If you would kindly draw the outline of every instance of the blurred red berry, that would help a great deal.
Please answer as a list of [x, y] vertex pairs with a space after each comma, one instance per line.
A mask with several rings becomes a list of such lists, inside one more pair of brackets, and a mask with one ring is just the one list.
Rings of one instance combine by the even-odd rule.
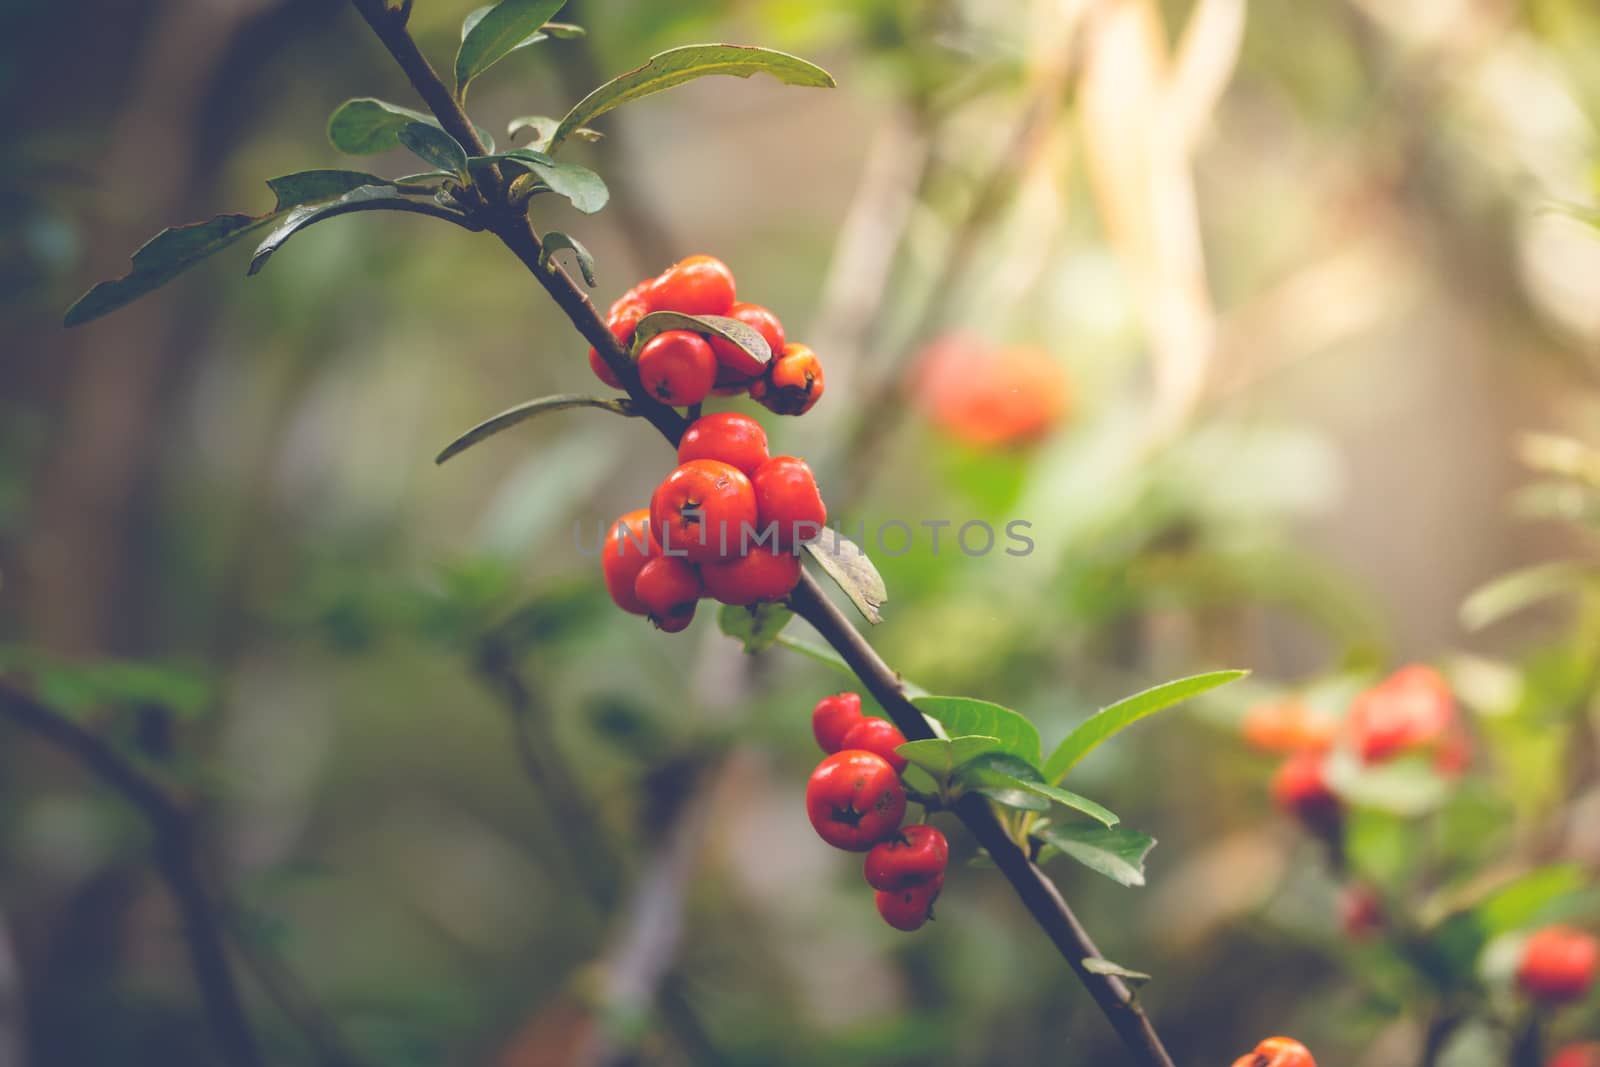
[[1261, 751], [1286, 754], [1304, 750], [1321, 751], [1331, 747], [1336, 735], [1336, 725], [1332, 719], [1317, 714], [1302, 701], [1292, 698], [1256, 704], [1247, 712], [1241, 725], [1241, 732], [1247, 743]]
[[1305, 752], [1293, 756], [1281, 766], [1273, 778], [1271, 788], [1274, 801], [1280, 809], [1293, 816], [1311, 831], [1325, 836], [1337, 832], [1342, 820], [1342, 803], [1326, 782], [1324, 757], [1319, 753]]
[[1347, 723], [1347, 728], [1357, 754], [1367, 763], [1381, 762], [1412, 749], [1439, 744], [1455, 720], [1455, 707], [1448, 683], [1438, 671], [1423, 665], [1413, 665], [1401, 669], [1379, 684], [1358, 695], [1352, 704]]
[[1528, 937], [1515, 976], [1520, 989], [1535, 1000], [1553, 1004], [1578, 1000], [1585, 996], [1593, 983], [1600, 960], [1600, 942], [1587, 932], [1564, 926], [1548, 926]]
[[1548, 1067], [1600, 1067], [1600, 1042], [1586, 1042], [1568, 1045], [1558, 1050], [1548, 1063]]
[[1291, 1038], [1278, 1036], [1263, 1040], [1252, 1052], [1234, 1061], [1233, 1067], [1315, 1067], [1315, 1061], [1304, 1045]]
[[916, 392], [921, 408], [934, 424], [957, 440], [982, 447], [999, 447], [1029, 442], [1045, 435], [1069, 412], [1071, 397], [1066, 372], [1045, 349], [1029, 346], [998, 349], [971, 335], [953, 334], [935, 341], [923, 351], [918, 367]]
[[1341, 894], [1339, 903], [1341, 923], [1345, 935], [1353, 940], [1363, 940], [1371, 937], [1382, 929], [1384, 918], [1382, 902], [1376, 891], [1369, 886], [1357, 884], [1346, 887]]

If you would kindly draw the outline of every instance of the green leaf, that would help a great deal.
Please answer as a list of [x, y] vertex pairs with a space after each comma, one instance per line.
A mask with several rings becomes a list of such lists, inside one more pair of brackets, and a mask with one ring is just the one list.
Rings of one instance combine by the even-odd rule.
[[778, 646], [786, 648], [831, 668], [852, 679], [856, 677], [849, 665], [832, 648], [786, 635], [779, 635], [775, 642]]
[[247, 274], [257, 274], [277, 250], [294, 235], [313, 224], [346, 214], [366, 211], [383, 210], [421, 214], [450, 221], [467, 229], [477, 229], [465, 214], [443, 206], [431, 200], [408, 198], [395, 186], [362, 186], [328, 202], [303, 205], [283, 214], [275, 227], [257, 248], [251, 260]]
[[1092, 817], [1108, 828], [1121, 821], [1116, 814], [1095, 802], [1074, 792], [1044, 782], [1037, 768], [1015, 755], [996, 752], [983, 754], [957, 771], [955, 783], [972, 789], [1008, 806], [1035, 811], [1046, 811], [1053, 802]]
[[468, 169], [466, 152], [456, 140], [436, 125], [420, 122], [411, 122], [402, 127], [397, 134], [398, 141], [426, 163], [465, 178]]
[[609, 190], [598, 174], [581, 165], [556, 162], [544, 153], [530, 148], [520, 148], [491, 156], [475, 157], [468, 162], [473, 166], [494, 162], [505, 162], [520, 166], [531, 173], [515, 179], [509, 189], [512, 199], [516, 200], [531, 190], [536, 192], [539, 185], [568, 199], [579, 211], [592, 214], [602, 209], [609, 200]]
[[1487, 936], [1496, 936], [1525, 928], [1538, 923], [1572, 919], [1570, 915], [1552, 914], [1552, 910], [1564, 900], [1584, 894], [1594, 888], [1593, 879], [1578, 864], [1560, 864], [1532, 870], [1495, 890], [1474, 909], [1478, 924]]
[[552, 270], [550, 263], [552, 255], [563, 250], [569, 250], [573, 252], [583, 278], [588, 287], [592, 288], [596, 285], [595, 262], [591, 253], [576, 239], [561, 231], [550, 231], [543, 236], [540, 266], [546, 270]]
[[1497, 578], [1480, 587], [1467, 597], [1460, 609], [1460, 620], [1467, 629], [1478, 630], [1550, 597], [1577, 592], [1600, 576], [1600, 567], [1588, 562], [1572, 560], [1544, 563], [1515, 571]]
[[[533, 138], [526, 147], [540, 151], [545, 148], [559, 123], [557, 119], [547, 116], [524, 116], [512, 120], [508, 125], [508, 137], [513, 140], [524, 131], [532, 131]], [[591, 143], [600, 141], [605, 136], [600, 132], [586, 127], [582, 127], [572, 131], [571, 136]]]
[[439, 453], [435, 460], [436, 464], [441, 464], [468, 448], [517, 424], [544, 413], [580, 407], [591, 407], [630, 417], [634, 413], [625, 399], [611, 399], [575, 394], [562, 394], [537, 398], [515, 406], [477, 425], [454, 440]]
[[749, 606], [723, 605], [718, 614], [719, 627], [723, 633], [741, 641], [746, 652], [754, 653], [772, 646], [779, 638], [780, 633], [794, 616], [788, 608], [778, 603], [767, 602]]
[[332, 200], [363, 186], [384, 187], [398, 183], [364, 172], [324, 169], [299, 172], [268, 179], [267, 184], [276, 197], [275, 212], [283, 212], [304, 204]]
[[[866, 620], [873, 625], [883, 622], [881, 607], [887, 600], [886, 587], [881, 576], [864, 551], [835, 529], [827, 529], [815, 539], [807, 542], [804, 547], [845, 594]], [[962, 732], [984, 732], [979, 730]]]
[[329, 121], [328, 136], [333, 145], [342, 152], [354, 155], [373, 154], [399, 147], [399, 132], [411, 122], [438, 125], [433, 118], [421, 112], [373, 98], [357, 98], [347, 101], [334, 111]]
[[772, 354], [764, 337], [755, 329], [740, 321], [722, 316], [704, 315], [690, 315], [669, 311], [658, 311], [647, 314], [639, 320], [634, 332], [633, 349], [636, 353], [648, 340], [661, 333], [673, 330], [683, 330], [717, 337], [739, 347], [764, 364], [770, 361]]
[[1087, 957], [1082, 960], [1083, 967], [1088, 972], [1099, 975], [1117, 977], [1132, 986], [1142, 985], [1152, 980], [1152, 976], [1146, 973], [1133, 970], [1101, 957]]
[[1081, 724], [1056, 748], [1043, 768], [1045, 779], [1059, 784], [1073, 767], [1094, 749], [1119, 731], [1149, 715], [1165, 709], [1201, 693], [1246, 676], [1249, 671], [1225, 669], [1169, 682], [1135, 694], [1107, 707]]
[[1016, 809], [1034, 812], [1048, 811], [1051, 806], [1051, 801], [1028, 789], [1025, 780], [983, 764], [973, 764], [966, 767], [956, 776], [963, 791], [976, 792], [1001, 805]]
[[582, 26], [570, 23], [556, 22], [548, 22], [541, 27], [542, 32], [553, 38], [563, 40], [580, 39], [586, 36], [587, 32]]
[[940, 722], [949, 736], [973, 735], [991, 736], [999, 739], [1001, 751], [1017, 757], [1031, 767], [1037, 767], [1040, 756], [1040, 739], [1035, 725], [1018, 712], [994, 703], [962, 697], [940, 696], [921, 696], [913, 699], [913, 704], [925, 715]]
[[675, 48], [651, 57], [643, 66], [618, 76], [592, 91], [563, 118], [550, 140], [550, 151], [555, 151], [573, 131], [619, 106], [707, 75], [729, 75], [746, 78], [757, 73], [767, 73], [788, 84], [832, 88], [836, 82], [825, 70], [797, 57], [769, 49], [723, 44], [699, 44]]
[[544, 39], [545, 35], [539, 32], [544, 23], [563, 6], [565, 0], [504, 0], [488, 8], [474, 11], [463, 24], [462, 40], [454, 65], [454, 73], [458, 96], [464, 97], [469, 82], [511, 52]]
[[1085, 866], [1125, 886], [1141, 886], [1145, 884], [1144, 862], [1149, 852], [1157, 842], [1151, 836], [1130, 829], [1053, 824], [1037, 830], [1034, 836]]
[[1338, 795], [1352, 805], [1415, 818], [1436, 810], [1448, 799], [1451, 784], [1426, 757], [1406, 757], [1371, 766], [1363, 765], [1352, 753], [1337, 751], [1325, 762], [1327, 783]]
[[939, 781], [946, 781], [957, 767], [984, 753], [998, 749], [1002, 743], [998, 738], [979, 735], [967, 735], [953, 738], [934, 738], [906, 742], [896, 747], [896, 752], [910, 763], [925, 770]]

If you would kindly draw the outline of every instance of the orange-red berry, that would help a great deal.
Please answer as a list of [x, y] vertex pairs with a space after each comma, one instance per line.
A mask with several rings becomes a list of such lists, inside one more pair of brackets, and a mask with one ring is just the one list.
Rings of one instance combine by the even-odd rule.
[[738, 468], [720, 461], [699, 458], [680, 465], [657, 488], [651, 500], [651, 531], [665, 554], [685, 556], [690, 562], [705, 563], [733, 557], [741, 550], [746, 529], [753, 528], [756, 520], [755, 495], [749, 479]]
[[1280, 1036], [1263, 1040], [1254, 1051], [1234, 1061], [1233, 1067], [1315, 1067], [1315, 1061], [1304, 1045], [1294, 1039]]
[[1407, 751], [1440, 743], [1452, 726], [1455, 718], [1454, 703], [1447, 680], [1437, 671], [1425, 665], [1413, 665], [1401, 669], [1379, 684], [1358, 695], [1351, 707], [1346, 725], [1355, 749], [1365, 763], [1381, 762]]
[[1320, 716], [1299, 699], [1290, 698], [1257, 704], [1248, 710], [1241, 725], [1241, 732], [1246, 742], [1258, 750], [1274, 753], [1291, 753], [1303, 750], [1325, 750], [1334, 743], [1337, 726], [1333, 719]]
[[661, 553], [649, 531], [649, 510], [640, 509], [621, 516], [608, 530], [601, 549], [603, 575], [608, 592], [618, 607], [629, 613], [643, 615], [649, 612], [635, 595], [635, 580], [647, 561]]
[[790, 552], [752, 545], [734, 551], [744, 553], [719, 562], [706, 562], [702, 568], [706, 594], [725, 604], [746, 606], [760, 602], [779, 600], [788, 595], [799, 582], [801, 571], [800, 560]]
[[[608, 319], [608, 327], [620, 346], [625, 350], [629, 348], [639, 321], [649, 312], [649, 308], [641, 303], [630, 301], [625, 297], [612, 306]], [[592, 346], [589, 350], [589, 361], [592, 371], [607, 385], [613, 388], [624, 388], [621, 381]]]
[[1520, 989], [1535, 1000], [1555, 1004], [1578, 1000], [1585, 996], [1593, 983], [1600, 960], [1600, 944], [1595, 937], [1581, 930], [1557, 925], [1537, 930], [1525, 943], [1515, 978]]
[[826, 753], [835, 753], [841, 749], [844, 736], [853, 727], [863, 719], [861, 696], [853, 692], [844, 692], [822, 698], [815, 705], [812, 716], [813, 734], [820, 748]]
[[776, 414], [785, 415], [800, 415], [810, 410], [822, 396], [824, 384], [820, 361], [808, 346], [796, 343], [787, 343], [783, 351], [768, 367], [764, 376], [750, 385], [750, 396]]
[[865, 852], [899, 828], [906, 806], [906, 796], [898, 775], [886, 761], [874, 753], [858, 750], [844, 750], [825, 758], [814, 771], [807, 785], [806, 798], [808, 817], [819, 836], [830, 845], [848, 851]]
[[1342, 822], [1342, 803], [1326, 781], [1324, 759], [1320, 753], [1305, 752], [1293, 756], [1281, 766], [1272, 781], [1272, 795], [1278, 807], [1296, 818], [1309, 829], [1317, 833], [1327, 835], [1336, 832]]
[[888, 761], [898, 773], [903, 772], [908, 761], [894, 750], [899, 746], [906, 743], [906, 738], [894, 724], [885, 719], [873, 717], [865, 717], [844, 735], [841, 744], [841, 749], [859, 749], [873, 752]]
[[710, 392], [716, 377], [716, 361], [707, 342], [700, 335], [684, 330], [670, 330], [652, 337], [639, 351], [638, 372], [643, 389], [659, 401], [670, 406], [685, 406], [701, 403]]
[[[784, 353], [785, 335], [780, 321], [769, 309], [752, 303], [735, 303], [725, 316], [740, 321], [760, 334], [767, 343], [771, 361]], [[765, 370], [766, 364], [752, 356], [742, 348], [719, 337], [713, 336], [708, 339], [719, 363], [722, 372], [726, 372], [730, 381], [741, 380], [747, 383], [760, 377]]]
[[1600, 1042], [1586, 1042], [1564, 1046], [1549, 1061], [1548, 1067], [1600, 1067]]
[[751, 477], [769, 458], [767, 435], [759, 423], [745, 415], [729, 412], [719, 412], [704, 416], [694, 422], [684, 431], [678, 446], [678, 460], [680, 464], [696, 459], [710, 459], [728, 463]]
[[685, 259], [667, 269], [650, 284], [647, 290], [647, 298], [654, 311], [672, 311], [694, 315], [728, 315], [735, 302], [735, 281], [731, 270], [719, 259], [706, 255], [696, 255]]
[[933, 905], [943, 885], [923, 884], [891, 892], [880, 890], [875, 893], [875, 902], [880, 915], [888, 925], [900, 931], [914, 932], [932, 918]]
[[896, 834], [872, 847], [865, 856], [863, 872], [868, 885], [878, 890], [892, 892], [935, 883], [941, 884], [949, 861], [948, 842], [944, 834], [936, 828], [925, 824], [903, 826]]
[[758, 523], [763, 533], [770, 527], [776, 527], [776, 547], [784, 549], [816, 538], [826, 522], [827, 512], [810, 467], [802, 460], [792, 456], [777, 456], [761, 465], [751, 476], [757, 503]]
[[702, 592], [702, 583], [696, 568], [681, 558], [661, 556], [650, 560], [641, 568], [635, 582], [635, 594], [654, 624], [665, 632], [678, 632], [686, 628], [694, 615], [696, 603]]

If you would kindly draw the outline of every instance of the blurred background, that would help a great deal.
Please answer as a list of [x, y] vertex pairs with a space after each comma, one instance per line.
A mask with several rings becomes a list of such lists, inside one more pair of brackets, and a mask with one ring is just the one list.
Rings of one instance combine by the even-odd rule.
[[[777, 451], [807, 456], [846, 529], [900, 519], [919, 531], [910, 552], [877, 555], [892, 597], [872, 642], [923, 689], [1001, 701], [1036, 718], [1048, 746], [1103, 703], [1181, 673], [1246, 666], [1254, 677], [1097, 751], [1073, 782], [1159, 840], [1142, 890], [1064, 864], [1054, 873], [1112, 959], [1157, 976], [1140, 995], [1182, 1064], [1226, 1064], [1267, 1033], [1294, 1032], [1331, 1065], [1416, 1063], [1416, 999], [1372, 992], [1336, 914], [1337, 883], [1266, 797], [1273, 765], [1241, 744], [1236, 726], [1252, 702], [1366, 679], [1413, 659], [1446, 666], [1474, 722], [1490, 859], [1600, 861], [1592, 684], [1597, 614], [1588, 570], [1564, 571], [1540, 591], [1579, 594], [1500, 621], [1493, 603], [1463, 620], [1462, 601], [1497, 575], [1588, 550], [1600, 361], [1600, 235], [1579, 216], [1599, 202], [1600, 10], [1586, 0], [1309, 0], [1289, 5], [1223, 0], [571, 0], [561, 15], [590, 33], [517, 52], [474, 87], [473, 117], [498, 134], [516, 115], [561, 113], [597, 83], [674, 44], [725, 39], [797, 52], [833, 71], [835, 92], [709, 78], [603, 117], [604, 141], [570, 149], [609, 181], [613, 203], [593, 218], [539, 203], [539, 226], [570, 230], [596, 254], [601, 305], [686, 254], [713, 253], [824, 362], [827, 395], [806, 419], [763, 418]], [[957, 866], [929, 928], [903, 936], [880, 923], [852, 859], [817, 842], [803, 814], [811, 705], [846, 679], [782, 648], [747, 658], [708, 611], [675, 638], [611, 608], [587, 544], [618, 514], [643, 505], [671, 459], [650, 428], [581, 411], [543, 417], [436, 468], [434, 453], [464, 428], [528, 396], [594, 389], [581, 339], [498, 243], [421, 217], [361, 215], [307, 232], [251, 280], [237, 248], [118, 314], [67, 332], [62, 310], [164, 225], [270, 206], [264, 177], [326, 166], [415, 171], [406, 159], [342, 160], [325, 139], [325, 116], [352, 95], [416, 100], [352, 8], [323, 0], [0, 3], [5, 160], [0, 172], [0, 671], [200, 806], [204, 862], [221, 890], [231, 961], [272, 1063], [996, 1064], [1122, 1062], [1109, 1028], [994, 872]], [[0, 724], [0, 1064], [220, 1063], [140, 813], [59, 748]], [[947, 540], [966, 521], [1030, 523], [1031, 554], [966, 556]], [[417, 0], [411, 26], [437, 67], [448, 66], [468, 4]], [[1469, 1033], [1452, 1063], [1504, 1062]], [[1561, 1031], [1600, 1038], [1593, 998]], [[951, 521], [937, 553], [923, 521]]]

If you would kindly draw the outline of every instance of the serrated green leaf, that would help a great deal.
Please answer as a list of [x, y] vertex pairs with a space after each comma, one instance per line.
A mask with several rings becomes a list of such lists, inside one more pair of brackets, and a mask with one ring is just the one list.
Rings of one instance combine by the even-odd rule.
[[781, 632], [794, 616], [788, 608], [778, 603], [759, 603], [751, 606], [723, 605], [718, 614], [719, 627], [724, 634], [742, 642], [745, 652], [754, 653], [772, 646], [779, 638]]
[[543, 236], [540, 266], [549, 271], [551, 258], [557, 251], [568, 250], [573, 252], [583, 278], [588, 287], [593, 288], [596, 284], [595, 263], [594, 259], [585, 246], [569, 235], [560, 231], [550, 231]]
[[806, 542], [805, 548], [869, 623], [876, 625], [883, 621], [881, 609], [887, 598], [886, 585], [866, 552], [835, 529], [826, 529], [817, 538]]
[[458, 96], [463, 97], [470, 81], [510, 53], [546, 38], [540, 30], [544, 23], [564, 5], [564, 0], [503, 0], [489, 8], [474, 10], [463, 24], [462, 40], [454, 65], [454, 73]]
[[412, 122], [401, 128], [397, 135], [401, 144], [426, 163], [464, 178], [467, 173], [468, 154], [456, 140], [437, 126], [426, 123]]
[[914, 705], [925, 715], [940, 722], [949, 736], [973, 735], [990, 736], [999, 738], [1001, 751], [1017, 757], [1031, 767], [1036, 768], [1040, 757], [1039, 735], [1033, 723], [1018, 712], [994, 703], [962, 697], [940, 696], [920, 696], [913, 699]]
[[633, 411], [624, 399], [611, 399], [575, 394], [562, 394], [537, 398], [515, 406], [477, 425], [454, 440], [439, 453], [435, 460], [436, 464], [441, 464], [468, 448], [515, 425], [541, 414], [580, 407], [591, 407], [630, 417]]
[[940, 781], [946, 781], [957, 767], [986, 752], [998, 749], [1001, 743], [998, 738], [977, 735], [947, 738], [934, 738], [906, 742], [896, 747], [896, 752], [911, 764], [920, 767]]
[[382, 210], [421, 214], [449, 221], [468, 229], [476, 228], [464, 213], [442, 206], [433, 201], [408, 198], [395, 186], [362, 186], [328, 202], [303, 205], [283, 214], [273, 229], [257, 248], [252, 257], [247, 274], [253, 275], [259, 272], [278, 249], [292, 237], [309, 226], [343, 215], [360, 212]]
[[1544, 563], [1515, 571], [1492, 580], [1470, 594], [1459, 609], [1462, 625], [1471, 630], [1480, 629], [1542, 601], [1560, 595], [1579, 592], [1600, 577], [1600, 565], [1585, 561], [1570, 560]]
[[1135, 887], [1145, 885], [1144, 865], [1146, 857], [1157, 842], [1151, 836], [1129, 829], [1053, 824], [1034, 831], [1034, 836], [1087, 867], [1125, 886]]
[[770, 49], [724, 44], [699, 44], [675, 48], [651, 57], [644, 65], [616, 77], [597, 88], [576, 105], [561, 121], [550, 140], [550, 150], [555, 151], [574, 130], [617, 107], [704, 76], [725, 75], [748, 77], [757, 73], [767, 73], [790, 85], [834, 88], [834, 79], [825, 70], [800, 58]]
[[636, 353], [648, 340], [661, 333], [673, 330], [685, 330], [719, 338], [739, 347], [764, 364], [770, 361], [772, 354], [766, 340], [757, 330], [738, 320], [722, 316], [704, 315], [691, 315], [669, 311], [650, 312], [640, 319], [635, 329], [632, 347]]
[[1246, 676], [1250, 672], [1241, 670], [1224, 670], [1183, 678], [1156, 686], [1112, 704], [1078, 726], [1053, 752], [1043, 769], [1045, 780], [1059, 784], [1070, 770], [1095, 748], [1121, 730], [1147, 716], [1170, 707], [1201, 693]]

